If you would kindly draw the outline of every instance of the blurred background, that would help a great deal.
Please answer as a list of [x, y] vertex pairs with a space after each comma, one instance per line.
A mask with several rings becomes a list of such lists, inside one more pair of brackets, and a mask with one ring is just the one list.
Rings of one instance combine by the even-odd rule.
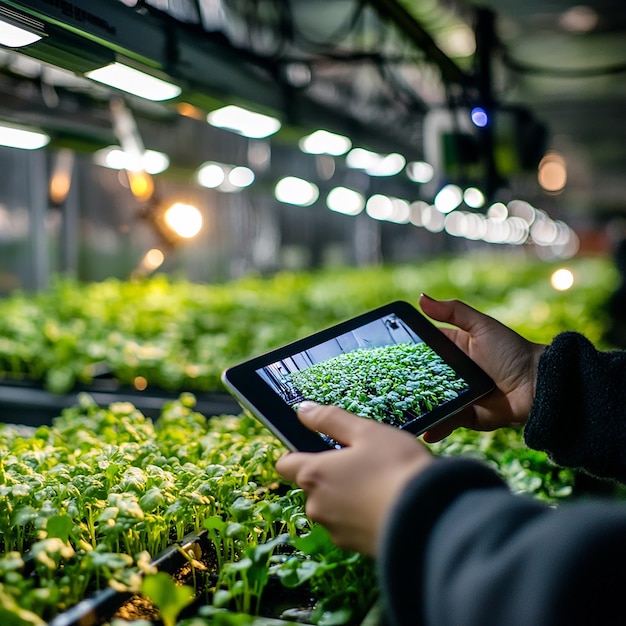
[[447, 0], [132, 0], [49, 2], [0, 0], [0, 293], [46, 288], [57, 273], [88, 281], [161, 272], [181, 274], [193, 281], [225, 281], [252, 273], [423, 260], [443, 254], [494, 251], [546, 261], [593, 255], [610, 256], [623, 233], [626, 127], [623, 123], [626, 13], [618, 0], [592, 3], [496, 0], [482, 3]]

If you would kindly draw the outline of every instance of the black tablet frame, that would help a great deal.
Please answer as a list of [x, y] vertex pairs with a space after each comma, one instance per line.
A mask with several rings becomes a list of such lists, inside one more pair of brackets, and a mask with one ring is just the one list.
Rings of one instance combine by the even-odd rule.
[[404, 301], [395, 301], [382, 306], [229, 368], [222, 373], [222, 381], [227, 389], [237, 400], [244, 409], [262, 422], [291, 450], [310, 451], [321, 451], [333, 448], [319, 434], [311, 431], [300, 423], [293, 408], [259, 375], [258, 370], [316, 347], [325, 342], [354, 331], [365, 325], [394, 314], [414, 333], [437, 353], [468, 385], [455, 399], [449, 400], [401, 427], [417, 436], [471, 404], [492, 390], [496, 386], [491, 378], [438, 328], [412, 305]]

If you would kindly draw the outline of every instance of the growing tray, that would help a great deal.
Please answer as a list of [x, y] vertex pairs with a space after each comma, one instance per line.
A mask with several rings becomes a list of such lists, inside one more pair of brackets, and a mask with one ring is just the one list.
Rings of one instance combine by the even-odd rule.
[[[131, 387], [118, 386], [111, 381], [96, 381], [92, 384], [78, 387], [66, 394], [56, 394], [44, 389], [40, 383], [33, 381], [0, 379], [0, 422], [36, 426], [48, 424], [66, 408], [76, 405], [78, 396], [82, 391], [90, 394], [96, 403], [104, 407], [116, 401], [130, 402], [145, 415], [154, 418], [158, 417], [165, 402], [175, 399], [184, 391], [168, 392], [157, 389], [139, 391]], [[192, 391], [197, 400], [195, 409], [207, 417], [223, 414], [239, 414], [242, 408], [227, 392], [202, 392]]]
[[[159, 571], [170, 573], [179, 583], [195, 586], [197, 599], [178, 617], [182, 618], [197, 614], [198, 609], [207, 602], [207, 590], [214, 582], [217, 574], [215, 548], [204, 531], [196, 535], [189, 535], [179, 543], [172, 545], [154, 559], [153, 563]], [[48, 622], [48, 626], [95, 626], [112, 619], [158, 621], [158, 612], [154, 606], [144, 598], [130, 592], [122, 592], [107, 588], [98, 592], [57, 616]], [[305, 616], [312, 608], [312, 601], [306, 588], [287, 589], [277, 580], [270, 581], [265, 589], [261, 609], [261, 615], [250, 618], [261, 624], [278, 624], [309, 623], [297, 620], [298, 616]], [[207, 566], [207, 572], [193, 572], [186, 555], [190, 555]], [[295, 619], [284, 620], [281, 616], [286, 612], [290, 612]]]

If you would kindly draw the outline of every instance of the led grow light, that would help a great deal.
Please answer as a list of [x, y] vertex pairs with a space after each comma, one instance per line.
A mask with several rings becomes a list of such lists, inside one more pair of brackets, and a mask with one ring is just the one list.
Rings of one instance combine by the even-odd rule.
[[287, 176], [278, 181], [275, 187], [275, 198], [281, 202], [300, 206], [310, 206], [319, 198], [319, 190], [316, 185], [303, 179], [291, 176]]
[[150, 150], [145, 150], [136, 160], [134, 155], [128, 153], [118, 146], [110, 146], [94, 152], [93, 159], [96, 164], [105, 167], [118, 170], [124, 169], [130, 171], [144, 171], [149, 174], [156, 175], [166, 170], [169, 166], [169, 157], [165, 154], [161, 152]]
[[0, 127], [0, 145], [9, 147], [29, 150], [33, 150], [41, 148], [47, 145], [50, 141], [50, 137], [42, 131], [31, 130], [3, 124]]
[[312, 154], [327, 154], [333, 156], [339, 156], [349, 151], [352, 146], [351, 140], [347, 137], [324, 130], [320, 129], [302, 138], [299, 143], [300, 149], [304, 152]]
[[24, 47], [42, 39], [42, 36], [8, 22], [0, 19], [0, 45], [12, 48]]
[[153, 101], [160, 101], [172, 99], [180, 94], [182, 90], [179, 86], [168, 82], [118, 62], [114, 62], [86, 73], [85, 76], [91, 79], [140, 97]]
[[234, 105], [229, 105], [222, 108], [214, 110], [207, 115], [207, 122], [214, 126], [235, 132], [246, 137], [253, 138], [265, 138], [275, 133], [281, 128], [281, 124], [279, 120], [273, 117], [254, 112]]

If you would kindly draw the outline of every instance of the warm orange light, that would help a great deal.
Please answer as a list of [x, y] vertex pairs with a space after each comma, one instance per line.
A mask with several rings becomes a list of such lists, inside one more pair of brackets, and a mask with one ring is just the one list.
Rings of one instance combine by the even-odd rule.
[[132, 171], [128, 170], [127, 173], [130, 185], [130, 188], [134, 196], [141, 201], [146, 201], [150, 199], [154, 192], [154, 183], [152, 177], [146, 171]]
[[559, 153], [551, 151], [544, 156], [539, 165], [538, 172], [538, 181], [541, 187], [546, 191], [552, 193], [558, 193], [563, 190], [567, 182], [567, 170], [565, 161]]
[[575, 279], [574, 275], [571, 270], [565, 268], [561, 268], [554, 271], [550, 278], [550, 281], [553, 288], [559, 291], [565, 291], [569, 289], [574, 285]]
[[59, 151], [54, 164], [49, 186], [49, 194], [51, 202], [58, 205], [64, 202], [71, 188], [72, 176], [72, 171], [74, 160], [74, 156], [72, 151], [66, 149]]
[[71, 176], [66, 172], [55, 172], [51, 178], [49, 191], [50, 199], [54, 204], [61, 204], [66, 198], [69, 192], [71, 185]]
[[177, 236], [186, 239], [190, 239], [196, 236], [200, 232], [203, 222], [202, 214], [195, 206], [178, 202], [169, 207], [163, 214], [163, 221], [168, 229]]
[[134, 379], [133, 384], [136, 389], [140, 391], [142, 391], [146, 389], [148, 384], [148, 382], [146, 378], [142, 376], [136, 376]]
[[185, 102], [181, 102], [176, 105], [176, 109], [179, 114], [186, 117], [198, 120], [205, 121], [206, 114], [202, 110], [195, 106], [189, 103]]
[[150, 272], [153, 271], [162, 265], [165, 259], [163, 252], [159, 248], [154, 248], [147, 251], [143, 258], [141, 262], [141, 269], [145, 270]]

